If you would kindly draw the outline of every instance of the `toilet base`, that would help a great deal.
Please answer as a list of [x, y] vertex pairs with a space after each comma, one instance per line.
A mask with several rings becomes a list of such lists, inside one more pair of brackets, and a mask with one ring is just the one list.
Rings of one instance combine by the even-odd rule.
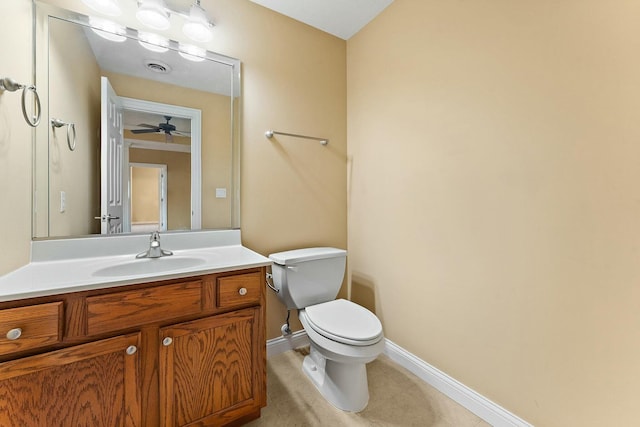
[[367, 406], [369, 398], [366, 363], [349, 363], [337, 362], [326, 358], [320, 354], [311, 342], [310, 354], [303, 359], [303, 370], [326, 400], [339, 409], [351, 412], [360, 412]]

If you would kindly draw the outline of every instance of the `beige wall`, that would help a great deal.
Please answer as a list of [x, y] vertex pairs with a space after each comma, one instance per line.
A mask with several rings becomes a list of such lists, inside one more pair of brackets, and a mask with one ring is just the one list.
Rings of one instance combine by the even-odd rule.
[[152, 167], [145, 167], [131, 166], [131, 220], [132, 224], [143, 223], [159, 223], [160, 219], [159, 181], [161, 169]]
[[[346, 74], [346, 42], [247, 1], [229, 0], [202, 0], [202, 6], [212, 11], [217, 30], [212, 43], [213, 50], [239, 58], [243, 61], [242, 131], [241, 222], [243, 244], [265, 255], [278, 251], [315, 245], [324, 245], [346, 248]], [[280, 327], [286, 318], [286, 311], [272, 292], [267, 297], [267, 338], [280, 336]], [[330, 138], [330, 144], [325, 147], [310, 141], [280, 137], [269, 140], [263, 136], [268, 129]], [[294, 329], [301, 328], [296, 322]]]
[[470, 1], [424, 1], [396, 0], [381, 16], [348, 42], [348, 131], [351, 178], [349, 188], [349, 248], [353, 298], [374, 306], [388, 338], [537, 426], [629, 426], [638, 424], [637, 398], [640, 393], [639, 284], [640, 198], [640, 3], [632, 0], [577, 0], [521, 2], [502, 0]]
[[[31, 160], [32, 146], [31, 129], [23, 119], [20, 104], [21, 92], [0, 91], [0, 194], [3, 200], [0, 212], [0, 276], [28, 262], [31, 231]], [[30, 52], [32, 43], [31, 28], [31, 2], [27, 0], [17, 0], [3, 3], [0, 15], [0, 40], [11, 41], [0, 44], [0, 77], [10, 77], [23, 84], [33, 84], [33, 70]]]
[[[100, 70], [82, 30], [79, 26], [70, 25], [65, 21], [49, 20], [49, 30], [57, 35], [49, 41], [48, 70], [49, 92], [48, 101], [49, 117], [58, 119], [75, 124], [76, 136], [76, 147], [73, 152], [68, 148], [66, 127], [54, 129], [43, 120], [42, 126], [48, 128], [49, 140], [49, 235], [54, 236], [71, 236], [86, 235], [100, 232], [100, 221], [93, 219], [100, 214], [100, 189], [99, 178], [100, 142], [99, 138], [100, 120]], [[60, 212], [60, 194], [62, 190], [66, 195], [66, 212]]]
[[170, 230], [189, 230], [191, 223], [191, 195], [189, 190], [191, 177], [191, 157], [189, 153], [161, 151], [157, 150], [136, 149], [134, 148], [129, 150], [129, 162], [140, 163], [162, 164], [167, 165], [167, 228]]

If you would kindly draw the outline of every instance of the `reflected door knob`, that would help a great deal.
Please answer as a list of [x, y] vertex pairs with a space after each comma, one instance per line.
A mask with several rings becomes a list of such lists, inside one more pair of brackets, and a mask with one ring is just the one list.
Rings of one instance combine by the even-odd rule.
[[111, 216], [110, 214], [106, 214], [106, 215], [98, 217], [94, 217], [94, 219], [104, 221], [102, 222], [107, 222], [113, 219], [114, 220], [120, 219], [120, 217], [116, 216]]

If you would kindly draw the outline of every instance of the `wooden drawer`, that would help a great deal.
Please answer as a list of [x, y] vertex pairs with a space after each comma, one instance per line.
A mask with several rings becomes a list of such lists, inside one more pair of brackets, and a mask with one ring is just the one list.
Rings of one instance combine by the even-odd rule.
[[[54, 344], [61, 341], [61, 324], [63, 305], [62, 301], [52, 303], [0, 310], [0, 354], [6, 354]], [[10, 339], [11, 335], [15, 339]]]
[[260, 302], [262, 287], [261, 275], [258, 271], [254, 273], [243, 274], [218, 278], [216, 284], [216, 300], [218, 308], [228, 308], [252, 303], [256, 303]]
[[202, 299], [202, 282], [201, 280], [116, 293], [86, 298], [87, 314], [87, 333], [90, 335], [133, 327], [139, 325], [156, 322], [198, 313], [201, 311]]

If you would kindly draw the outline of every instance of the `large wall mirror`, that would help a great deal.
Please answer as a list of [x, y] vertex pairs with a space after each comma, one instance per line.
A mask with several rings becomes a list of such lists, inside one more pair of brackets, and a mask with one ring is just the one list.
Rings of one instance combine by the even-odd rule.
[[240, 60], [203, 50], [193, 51], [175, 41], [160, 42], [129, 26], [115, 32], [98, 19], [59, 8], [43, 2], [36, 2], [34, 55], [37, 86], [42, 98], [42, 122], [35, 132], [33, 237], [37, 239], [136, 232], [239, 228], [239, 134]]

